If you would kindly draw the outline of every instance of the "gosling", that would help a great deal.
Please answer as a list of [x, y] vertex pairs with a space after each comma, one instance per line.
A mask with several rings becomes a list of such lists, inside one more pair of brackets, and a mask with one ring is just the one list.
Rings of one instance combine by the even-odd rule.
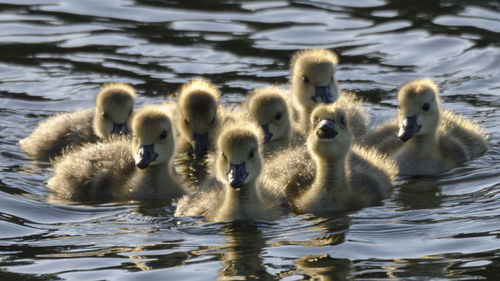
[[398, 163], [400, 175], [431, 175], [441, 173], [461, 165], [467, 161], [481, 156], [488, 148], [487, 136], [476, 124], [458, 116], [450, 111], [440, 109], [439, 88], [431, 79], [425, 78], [408, 82], [400, 88], [397, 95], [398, 105], [397, 120], [381, 126], [366, 136], [365, 144], [376, 148], [380, 151], [388, 154]]
[[48, 182], [48, 188], [58, 197], [73, 201], [147, 200], [162, 199], [169, 200], [178, 198], [184, 195], [185, 191], [181, 182], [174, 173], [172, 159], [175, 147], [172, 125], [169, 117], [161, 106], [151, 105], [140, 109], [134, 117], [132, 123], [133, 138], [132, 143], [126, 138], [113, 138], [105, 142], [94, 144], [86, 144], [79, 149], [70, 151], [55, 159], [54, 164], [54, 175]]
[[340, 92], [338, 83], [335, 77], [336, 68], [338, 64], [338, 57], [334, 52], [324, 49], [313, 49], [299, 51], [291, 58], [291, 89], [293, 102], [294, 114], [293, 120], [299, 123], [302, 131], [307, 133], [309, 129], [309, 121], [310, 115], [315, 106], [322, 103], [331, 103], [335, 102], [341, 104], [347, 114], [350, 125], [350, 130], [356, 141], [360, 140], [367, 131], [367, 118], [360, 102], [356, 100], [354, 94], [350, 93]]
[[397, 173], [395, 163], [382, 155], [373, 151], [368, 151], [357, 145], [352, 145], [352, 138], [348, 128], [348, 121], [346, 112], [334, 104], [318, 105], [311, 114], [311, 124], [312, 128], [307, 138], [307, 148], [300, 147], [282, 152], [266, 164], [266, 170], [264, 174], [264, 183], [272, 190], [284, 189], [295, 213], [300, 214], [306, 213], [321, 214], [336, 211], [352, 210], [374, 204], [387, 197], [392, 189], [392, 183]]
[[111, 135], [118, 134], [123, 134], [125, 135], [129, 133], [129, 120], [131, 116], [136, 96], [134, 88], [128, 84], [120, 83], [106, 83], [102, 87], [96, 98], [95, 110], [80, 110], [73, 112], [60, 114], [51, 117], [38, 125], [31, 135], [19, 141], [19, 145], [22, 151], [30, 158], [41, 161], [47, 161], [62, 153], [65, 148], [79, 146], [85, 143], [93, 143], [99, 140], [103, 140]]
[[264, 155], [267, 157], [291, 145], [293, 146], [305, 142], [303, 135], [299, 133], [298, 128], [294, 128], [291, 119], [288, 101], [285, 90], [276, 86], [266, 86], [253, 90], [247, 97], [246, 104], [246, 108], [251, 118], [259, 124], [264, 134]]
[[201, 191], [192, 196], [186, 196], [179, 201], [175, 216], [202, 216], [209, 221], [254, 220], [272, 220], [281, 217], [285, 211], [286, 198], [278, 195], [269, 193], [262, 185], [260, 181], [260, 175], [262, 167], [262, 153], [263, 135], [256, 125], [248, 123], [235, 122], [226, 126], [218, 138], [216, 156], [216, 179], [205, 182], [210, 188], [201, 188]]

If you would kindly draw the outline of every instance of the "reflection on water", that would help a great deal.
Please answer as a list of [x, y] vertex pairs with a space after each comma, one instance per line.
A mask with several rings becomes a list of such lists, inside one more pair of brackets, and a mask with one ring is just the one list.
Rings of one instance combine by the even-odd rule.
[[[449, 280], [496, 279], [500, 273], [499, 205], [500, 193], [499, 103], [500, 52], [498, 40], [500, 25], [500, 5], [497, 1], [371, 0], [349, 1], [239, 1], [67, 0], [0, 0], [0, 202], [0, 280], [227, 280], [251, 279], [318, 280]], [[195, 77], [204, 76], [221, 88], [224, 103], [240, 103], [248, 91], [269, 83], [286, 84], [289, 78], [289, 59], [296, 50], [305, 48], [330, 48], [339, 54], [340, 62], [337, 77], [342, 87], [363, 98], [374, 126], [396, 115], [395, 91], [403, 82], [423, 76], [431, 76], [440, 85], [443, 107], [478, 122], [490, 135], [490, 149], [484, 156], [437, 177], [400, 178], [392, 196], [381, 204], [352, 213], [341, 213], [322, 219], [309, 216], [293, 216], [271, 223], [205, 223], [199, 218], [172, 218], [175, 205], [146, 202], [123, 202], [111, 204], [79, 205], [48, 201], [45, 183], [53, 170], [49, 164], [32, 162], [21, 153], [17, 145], [19, 139], [28, 135], [39, 122], [58, 112], [92, 107], [99, 85], [109, 81], [121, 81], [137, 87], [139, 105], [162, 102], [183, 83]]]
[[349, 276], [351, 275], [352, 265], [350, 260], [346, 259], [334, 259], [327, 255], [319, 255], [315, 256], [306, 256], [295, 260], [295, 264], [297, 265], [297, 269], [305, 275], [313, 280], [327, 281], [334, 280], [354, 280]]
[[224, 226], [221, 230], [227, 241], [221, 249], [221, 261], [223, 268], [219, 270], [219, 280], [239, 280], [247, 278], [250, 279], [258, 279], [271, 280], [277, 278], [267, 272], [266, 268], [263, 261], [263, 251], [266, 246], [266, 241], [263, 237], [261, 232], [254, 223], [242, 222], [237, 221]]

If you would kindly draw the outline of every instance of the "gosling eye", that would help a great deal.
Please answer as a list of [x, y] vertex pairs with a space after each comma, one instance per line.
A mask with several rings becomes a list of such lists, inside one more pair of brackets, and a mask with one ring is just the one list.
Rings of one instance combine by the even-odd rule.
[[341, 125], [345, 126], [346, 125], [346, 121], [345, 116], [341, 116], [339, 121]]
[[280, 111], [281, 112], [277, 112], [275, 116], [275, 120], [280, 120], [282, 117], [282, 112]]
[[305, 75], [304, 74], [301, 78], [304, 83], [309, 83], [309, 78]]
[[221, 155], [224, 161], [227, 162], [227, 157], [223, 151], [221, 154]]
[[319, 118], [316, 116], [313, 118], [312, 124], [314, 128], [317, 124], [318, 122], [318, 120]]
[[109, 118], [109, 114], [105, 112], [102, 112], [101, 114], [103, 119], [108, 119]]
[[430, 104], [428, 103], [424, 103], [423, 107], [422, 105], [422, 110], [424, 111], [428, 111], [430, 108]]
[[185, 117], [184, 121], [185, 125], [189, 126], [189, 122]]
[[252, 150], [251, 149], [249, 153], [249, 157], [251, 160], [254, 156], [254, 149], [253, 149]]
[[215, 115], [210, 122], [211, 125], [212, 123], [212, 126], [215, 122], [216, 118]]
[[160, 134], [159, 138], [163, 140], [166, 139], [167, 135], [168, 135], [167, 132], [168, 131], [163, 130]]

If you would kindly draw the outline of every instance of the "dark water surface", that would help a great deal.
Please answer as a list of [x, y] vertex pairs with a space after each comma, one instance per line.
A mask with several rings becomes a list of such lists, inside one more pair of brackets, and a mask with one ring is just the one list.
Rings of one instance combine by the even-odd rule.
[[[193, 280], [231, 279], [297, 280], [323, 277], [327, 280], [500, 280], [500, 112], [500, 5], [498, 1], [323, 0], [313, 1], [234, 1], [72, 0], [0, 0], [0, 273], [0, 280]], [[92, 106], [100, 83], [111, 81], [129, 82], [137, 88], [139, 105], [162, 101], [183, 83], [195, 77], [204, 76], [220, 86], [226, 103], [243, 101], [246, 91], [270, 83], [288, 83], [288, 60], [297, 49], [331, 48], [341, 56], [338, 77], [342, 88], [354, 91], [365, 100], [374, 124], [395, 115], [395, 91], [403, 82], [423, 76], [432, 77], [441, 87], [444, 107], [477, 121], [490, 135], [491, 149], [482, 157], [438, 177], [400, 179], [391, 197], [378, 206], [329, 218], [297, 216], [270, 223], [204, 223], [197, 218], [176, 219], [172, 217], [173, 207], [141, 202], [92, 206], [53, 204], [47, 201], [46, 181], [53, 171], [49, 165], [36, 165], [20, 152], [16, 141], [29, 134], [45, 117], [64, 111]]]

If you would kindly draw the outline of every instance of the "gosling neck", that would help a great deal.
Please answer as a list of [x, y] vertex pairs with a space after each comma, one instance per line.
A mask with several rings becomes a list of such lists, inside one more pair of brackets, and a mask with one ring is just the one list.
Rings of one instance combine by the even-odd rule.
[[272, 155], [277, 151], [282, 148], [286, 147], [290, 142], [292, 135], [291, 127], [284, 132], [284, 133], [279, 139], [273, 140], [266, 144], [265, 143], [265, 148], [264, 148], [266, 156], [268, 156]]
[[428, 156], [432, 158], [435, 157], [439, 154], [438, 143], [439, 136], [438, 135], [438, 131], [437, 129], [427, 134], [421, 135], [416, 135], [410, 138], [404, 146], [403, 151], [407, 152], [416, 153], [413, 155]]
[[152, 186], [156, 188], [158, 192], [170, 194], [173, 197], [182, 196], [185, 192], [180, 184], [176, 184], [178, 181], [174, 173], [173, 166], [170, 161], [148, 166], [146, 169], [136, 169], [138, 176], [146, 181], [150, 181], [150, 187]]
[[348, 189], [346, 175], [346, 165], [347, 153], [334, 158], [326, 158], [315, 156], [316, 170], [316, 178], [312, 188], [313, 192], [326, 198], [330, 201], [334, 200], [340, 196], [338, 195], [344, 194], [349, 191]]
[[226, 188], [226, 192], [224, 201], [222, 205], [219, 213], [227, 217], [226, 219], [244, 219], [253, 217], [252, 213], [251, 215], [252, 210], [259, 209], [258, 205], [259, 205], [261, 200], [259, 192], [256, 185], [256, 180], [254, 180], [244, 184], [239, 190], [236, 190], [227, 184]]

